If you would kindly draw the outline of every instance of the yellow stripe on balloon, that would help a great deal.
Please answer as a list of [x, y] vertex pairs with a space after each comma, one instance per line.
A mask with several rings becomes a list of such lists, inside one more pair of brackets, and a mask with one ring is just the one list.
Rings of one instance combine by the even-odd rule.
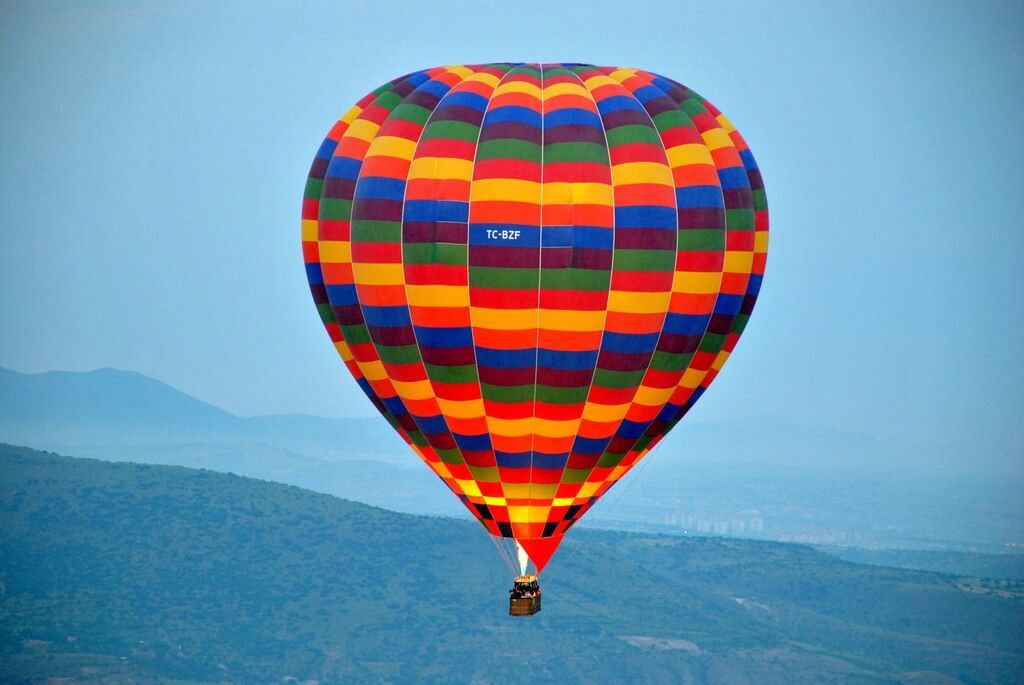
[[724, 271], [732, 273], [750, 273], [753, 268], [754, 253], [746, 251], [726, 252], [724, 259]]
[[696, 144], [685, 144], [676, 146], [666, 149], [667, 157], [671, 166], [676, 167], [694, 165], [706, 165], [713, 166], [714, 162], [712, 157], [704, 145]]
[[589, 400], [585, 406], [582, 418], [586, 420], [601, 423], [621, 420], [631, 404], [625, 403], [614, 405], [604, 405]]
[[399, 263], [371, 263], [353, 262], [353, 278], [357, 285], [400, 285], [404, 283], [404, 274], [403, 265]]
[[614, 185], [649, 184], [673, 185], [673, 180], [670, 169], [666, 164], [651, 162], [631, 162], [612, 165], [611, 170]]
[[533, 308], [527, 309], [497, 309], [477, 307], [471, 307], [471, 318], [474, 326], [494, 330], [524, 330], [536, 328], [537, 319], [537, 309]]
[[644, 385], [639, 388], [634, 399], [634, 403], [650, 407], [664, 405], [670, 398], [675, 389], [675, 386], [664, 388], [653, 387]]
[[406, 138], [394, 136], [380, 136], [374, 139], [367, 153], [367, 160], [371, 157], [384, 156], [407, 160], [411, 159], [414, 153], [416, 147], [417, 141]]
[[301, 222], [301, 239], [305, 242], [314, 242], [318, 240], [319, 224], [318, 220], [314, 219], [303, 219]]
[[415, 306], [429, 306], [460, 307], [469, 305], [469, 292], [468, 287], [459, 285], [405, 285], [409, 304]]
[[699, 272], [677, 271], [674, 275], [674, 279], [672, 291], [676, 293], [697, 294], [709, 294], [718, 292], [721, 285], [722, 275], [721, 271], [705, 272]]
[[767, 252], [769, 240], [769, 235], [768, 231], [762, 231], [760, 230], [756, 232], [754, 242], [754, 250], [758, 253], [763, 253]]
[[603, 328], [606, 316], [604, 310], [594, 311], [560, 310], [549, 309], [540, 309], [540, 328], [549, 331], [599, 331]]
[[410, 168], [409, 179], [437, 179], [471, 181], [474, 165], [471, 160], [447, 157], [418, 157], [413, 160]]
[[367, 361], [360, 363], [360, 368], [363, 372], [365, 377], [371, 381], [379, 381], [388, 377], [381, 361], [379, 360]]
[[650, 314], [663, 313], [667, 310], [670, 299], [670, 292], [652, 292], [614, 291], [609, 292], [609, 300], [608, 307], [610, 311], [624, 312], [640, 314]]
[[392, 383], [399, 395], [405, 400], [425, 400], [434, 398], [434, 394], [430, 382], [426, 380], [407, 382], [399, 381], [392, 379]]
[[575, 435], [579, 424], [579, 420], [563, 421], [558, 421], [535, 418], [513, 419], [505, 419], [494, 417], [489, 417], [489, 425], [492, 432], [507, 437], [521, 437], [539, 433], [547, 437], [570, 437]]
[[682, 377], [679, 383], [679, 387], [691, 389], [696, 388], [704, 377], [705, 371], [698, 369], [688, 368]]
[[348, 241], [328, 241], [326, 240], [319, 243], [320, 262], [325, 263], [344, 263], [351, 262], [351, 243]]
[[480, 497], [482, 494], [476, 481], [468, 480], [456, 479], [456, 481], [465, 495], [473, 497]]
[[541, 184], [537, 182], [518, 179], [479, 179], [473, 182], [472, 193], [472, 201], [515, 201], [514, 198], [522, 198], [525, 203], [536, 206], [537, 202], [531, 202], [530, 199], [538, 196], [541, 191]]
[[353, 354], [347, 343], [342, 339], [334, 343], [335, 348], [344, 362], [351, 362], [354, 358]]
[[719, 114], [716, 118], [719, 124], [726, 133], [730, 134], [736, 131], [735, 127], [729, 119], [723, 114]]
[[613, 190], [611, 185], [601, 183], [579, 182], [544, 182], [543, 187], [543, 200], [545, 205], [556, 204], [556, 199], [563, 201], [558, 204], [590, 205], [613, 206]]
[[462, 81], [473, 75], [475, 71], [464, 65], [447, 65], [443, 68], [449, 72], [459, 76]]
[[373, 140], [380, 128], [380, 125], [368, 119], [357, 119], [350, 125], [343, 138], [355, 138], [369, 143]]
[[495, 94], [495, 98], [508, 93], [520, 93], [541, 99], [541, 90], [538, 85], [524, 81], [514, 80], [507, 80], [500, 85]]
[[713, 150], [730, 147], [736, 147], [729, 134], [720, 128], [713, 128], [703, 132], [702, 136], [708, 149]]
[[583, 88], [579, 83], [565, 82], [560, 82], [544, 86], [544, 95], [545, 99], [550, 99], [556, 97], [567, 95], [576, 95], [581, 97], [585, 97], [589, 99], [590, 95]]
[[584, 80], [584, 83], [591, 93], [597, 89], [611, 85], [622, 85], [605, 74], [596, 73]]
[[615, 70], [611, 72], [610, 77], [620, 82], [633, 76], [637, 74], [637, 69], [621, 68]]
[[443, 415], [458, 419], [475, 419], [484, 415], [485, 409], [482, 399], [476, 399], [460, 401], [443, 399], [439, 397], [438, 403]]

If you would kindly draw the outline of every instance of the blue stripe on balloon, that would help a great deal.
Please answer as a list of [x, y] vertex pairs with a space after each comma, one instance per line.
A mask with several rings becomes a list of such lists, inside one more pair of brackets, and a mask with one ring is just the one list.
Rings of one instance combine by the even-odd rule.
[[406, 185], [405, 180], [392, 178], [372, 177], [361, 177], [358, 182], [355, 199], [378, 199], [403, 200]]
[[544, 469], [555, 469], [559, 470], [564, 469], [568, 461], [569, 453], [549, 454], [538, 452], [533, 452], [533, 456], [531, 464], [533, 468]]
[[467, 107], [481, 111], [485, 110], [490, 100], [478, 94], [466, 91], [451, 92], [443, 99], [439, 105], [438, 109], [450, 106], [462, 106]]
[[602, 348], [612, 352], [627, 354], [634, 354], [652, 351], [659, 337], [660, 333], [642, 334], [632, 334], [613, 332], [606, 330], [603, 335]]
[[750, 188], [749, 177], [746, 169], [738, 167], [731, 167], [718, 170], [718, 174], [721, 184], [724, 189], [729, 189]]
[[643, 228], [660, 228], [676, 230], [677, 224], [677, 216], [674, 208], [659, 206], [630, 206], [626, 207], [615, 207], [615, 223], [616, 229]]
[[530, 465], [531, 452], [526, 452], [512, 453], [500, 451], [495, 451], [496, 464], [501, 467], [516, 468], [528, 468]]
[[326, 178], [336, 178], [355, 179], [358, 175], [361, 168], [362, 160], [350, 158], [348, 156], [331, 157], [326, 174]]
[[488, 434], [474, 435], [465, 435], [452, 433], [460, 449], [467, 451], [483, 451], [491, 449], [491, 442]]
[[663, 77], [652, 73], [652, 85], [656, 86], [667, 93], [669, 91], [678, 85]]
[[736, 315], [740, 310], [744, 297], [742, 294], [736, 294], [720, 293], [716, 301], [714, 312], [717, 314]]
[[602, 115], [606, 115], [623, 110], [644, 111], [642, 107], [633, 97], [618, 95], [605, 98], [597, 102], [598, 109]]
[[419, 200], [407, 200], [404, 205], [403, 220], [409, 222], [426, 222], [433, 221], [466, 222], [468, 218], [468, 203], [457, 201]]
[[748, 171], [752, 170], [757, 169], [757, 165], [755, 160], [750, 150], [746, 149], [739, 152], [741, 159], [743, 162], [744, 166]]
[[721, 190], [718, 186], [689, 186], [681, 188], [677, 188], [676, 195], [677, 205], [680, 209], [695, 208], [724, 208], [724, 202]]
[[667, 423], [673, 419], [680, 409], [680, 405], [669, 402], [665, 405], [659, 413], [657, 417], [657, 420]]
[[319, 262], [314, 262], [310, 263], [306, 263], [305, 268], [308, 282], [312, 285], [319, 285], [323, 283], [323, 279], [322, 270]]
[[616, 435], [628, 439], [635, 440], [642, 436], [648, 424], [647, 422], [634, 422], [625, 418], [621, 423]]
[[427, 417], [416, 417], [416, 421], [417, 425], [424, 434], [431, 435], [442, 434], [448, 432], [447, 425], [443, 417], [439, 415]]
[[759, 274], [751, 274], [748, 286], [748, 294], [754, 296], [758, 295], [763, 281], [763, 275]]
[[633, 92], [634, 97], [642, 103], [646, 103], [654, 99], [661, 97], [666, 97], [666, 93], [661, 89], [652, 85], [646, 85]]
[[587, 226], [581, 225], [564, 226], [544, 225], [541, 232], [543, 247], [572, 247], [602, 249], [612, 249], [614, 239], [612, 230], [606, 227]]
[[322, 159], [330, 160], [337, 146], [338, 141], [327, 138], [322, 143], [315, 156]]
[[441, 98], [450, 90], [451, 86], [441, 81], [436, 80], [432, 80], [417, 88], [417, 92], [428, 92]]
[[539, 129], [542, 128], [542, 118], [540, 113], [532, 109], [513, 105], [494, 107], [488, 111], [483, 122], [484, 127], [497, 123], [520, 123], [527, 124]]
[[708, 315], [688, 315], [673, 313], [669, 313], [666, 318], [664, 326], [664, 332], [679, 335], [689, 335], [702, 334], [706, 329], [710, 319]]
[[390, 413], [395, 416], [406, 414], [407, 411], [402, 401], [398, 396], [393, 396], [395, 397], [387, 398], [381, 397], [380, 399]]
[[499, 350], [482, 347], [477, 347], [476, 352], [478, 365], [496, 368], [514, 369], [534, 367], [537, 353], [534, 348], [519, 350]]
[[580, 352], [572, 351], [558, 351], [541, 348], [537, 352], [537, 365], [544, 368], [563, 370], [586, 370], [595, 368], [598, 354], [597, 350]]
[[602, 454], [612, 438], [588, 438], [581, 436], [577, 436], [574, 443], [573, 451], [582, 454]]
[[472, 331], [470, 327], [458, 327], [454, 328], [415, 326], [415, 333], [417, 341], [421, 346], [439, 348], [454, 348], [472, 346], [473, 342]]
[[374, 327], [394, 327], [407, 326], [411, 325], [408, 307], [403, 305], [395, 306], [376, 306], [362, 305], [362, 312], [367, 325]]
[[355, 285], [353, 284], [328, 284], [325, 288], [329, 301], [336, 306], [357, 304], [358, 300]]
[[592, 112], [583, 109], [575, 108], [563, 108], [549, 112], [544, 115], [544, 124], [545, 128], [551, 128], [564, 125], [586, 125], [603, 131], [602, 123], [599, 117]]

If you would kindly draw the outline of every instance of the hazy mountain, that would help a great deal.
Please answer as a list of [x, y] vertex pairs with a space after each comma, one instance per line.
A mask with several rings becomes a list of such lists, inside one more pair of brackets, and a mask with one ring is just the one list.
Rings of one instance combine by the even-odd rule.
[[289, 449], [300, 448], [314, 457], [353, 456], [362, 451], [381, 459], [400, 454], [405, 447], [386, 424], [366, 419], [332, 419], [301, 415], [242, 418], [193, 397], [157, 380], [129, 371], [102, 369], [89, 372], [54, 372], [24, 374], [0, 368], [0, 429], [6, 434], [20, 432], [53, 441], [86, 441], [89, 447], [116, 448], [130, 443], [157, 444], [244, 440]]
[[820, 550], [846, 560], [864, 564], [923, 570], [991, 578], [997, 578], [1024, 581], [1024, 554], [990, 554], [956, 551], [911, 550], [889, 549], [874, 550], [848, 547], [822, 547]]
[[109, 369], [100, 369], [86, 373], [57, 371], [35, 374], [22, 374], [0, 367], [0, 418], [5, 424], [85, 426], [90, 427], [116, 426], [123, 429], [141, 426], [164, 429], [217, 430], [230, 425], [235, 418], [227, 412], [182, 393], [163, 383], [134, 372]]
[[[905, 547], [986, 552], [1014, 551], [1024, 540], [1024, 504], [1013, 481], [952, 478], [901, 469], [902, 460], [879, 466], [882, 450], [870, 437], [787, 423], [770, 417], [755, 417], [731, 425], [687, 421], [589, 514], [582, 524], [658, 532], [711, 534], [858, 547]], [[0, 440], [94, 458], [206, 468], [290, 484], [405, 512], [465, 516], [465, 510], [380, 418], [332, 419], [309, 416], [239, 417], [137, 373], [104, 369], [86, 373], [58, 372], [25, 375], [0, 368]], [[828, 468], [817, 466], [826, 453]]]
[[242, 418], [197, 399], [163, 383], [135, 372], [105, 369], [88, 372], [55, 372], [23, 374], [0, 368], [0, 440], [108, 460], [123, 460], [211, 469], [312, 488], [401, 510], [458, 515], [465, 510], [427, 472], [385, 422], [379, 419], [331, 419], [300, 414]]
[[506, 617], [509, 574], [475, 522], [398, 514], [286, 486], [204, 471], [75, 459], [3, 445], [0, 449], [0, 669], [11, 684], [65, 677], [79, 683], [187, 681], [191, 683], [380, 682], [522, 683], [661, 682], [1011, 682], [1024, 670], [1024, 584], [849, 564], [801, 545], [576, 530], [544, 575], [544, 611], [530, 620]]

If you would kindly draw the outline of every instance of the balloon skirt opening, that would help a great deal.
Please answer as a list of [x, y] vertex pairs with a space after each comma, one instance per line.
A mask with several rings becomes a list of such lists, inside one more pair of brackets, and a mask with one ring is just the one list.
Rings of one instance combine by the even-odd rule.
[[536, 567], [537, 573], [541, 572], [564, 539], [563, 534], [544, 538], [538, 538], [516, 539], [519, 544], [525, 550]]

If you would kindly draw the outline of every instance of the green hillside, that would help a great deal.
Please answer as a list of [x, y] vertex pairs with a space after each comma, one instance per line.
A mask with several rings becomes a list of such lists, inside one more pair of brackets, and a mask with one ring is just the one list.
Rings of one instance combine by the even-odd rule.
[[0, 668], [6, 683], [41, 683], [56, 677], [71, 683], [281, 683], [314, 680], [324, 683], [581, 683], [604, 682], [690, 683], [895, 682], [1016, 682], [1024, 671], [1024, 584], [850, 564], [802, 545], [577, 530], [544, 573], [544, 612], [527, 620], [506, 617], [509, 574], [476, 523], [398, 514], [279, 484], [184, 468], [98, 462], [5, 446], [0, 447]]

